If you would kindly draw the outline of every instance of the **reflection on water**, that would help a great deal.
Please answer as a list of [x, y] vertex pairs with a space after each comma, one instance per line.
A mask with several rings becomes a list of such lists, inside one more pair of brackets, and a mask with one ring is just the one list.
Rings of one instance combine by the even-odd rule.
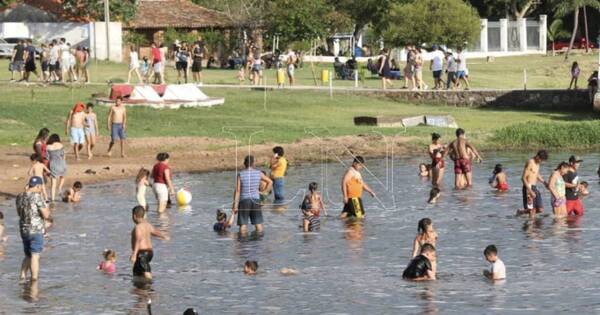
[[[475, 166], [475, 188], [463, 191], [452, 190], [453, 175], [447, 174], [442, 195], [436, 205], [425, 204], [431, 186], [417, 177], [418, 159], [396, 160], [394, 171], [385, 169], [387, 160], [369, 161], [365, 179], [377, 192], [378, 200], [365, 196], [366, 218], [358, 222], [340, 220], [336, 216], [342, 209], [339, 184], [344, 168], [337, 164], [291, 168], [285, 185], [290, 200], [285, 209], [266, 210], [264, 235], [240, 235], [235, 228], [221, 235], [212, 231], [216, 209], [230, 207], [234, 177], [232, 172], [175, 176], [176, 187], [189, 186], [194, 196], [191, 206], [183, 209], [171, 208], [165, 215], [158, 215], [152, 202], [148, 220], [172, 239], [168, 242], [156, 241], [152, 267], [154, 278], [151, 285], [139, 286], [132, 282], [130, 256], [131, 211], [136, 195], [130, 180], [85, 187], [85, 200], [79, 205], [56, 204], [55, 221], [42, 256], [39, 284], [18, 284], [18, 269], [23, 255], [12, 200], [3, 207], [10, 242], [0, 246], [0, 314], [146, 314], [150, 299], [154, 314], [181, 314], [187, 307], [194, 307], [203, 313], [262, 314], [298, 313], [383, 314], [511, 314], [576, 312], [585, 314], [600, 313], [596, 283], [600, 282], [600, 266], [596, 260], [600, 246], [600, 229], [595, 226], [600, 216], [595, 206], [600, 200], [597, 185], [591, 185], [592, 194], [583, 201], [587, 206], [585, 217], [555, 220], [550, 216], [541, 216], [533, 220], [513, 216], [521, 204], [520, 172], [527, 155], [490, 157], [487, 163]], [[439, 235], [437, 260], [440, 280], [434, 283], [412, 283], [401, 280], [401, 272], [409, 261], [418, 219], [430, 216]], [[310, 181], [319, 181], [330, 217], [323, 217], [319, 233], [302, 233], [300, 227], [301, 216], [298, 206]], [[481, 276], [482, 269], [489, 268], [482, 255], [483, 247], [495, 243], [507, 268], [508, 281], [492, 284]], [[512, 188], [507, 194], [497, 194], [487, 187], [487, 180], [495, 163], [504, 164]], [[111, 276], [95, 271], [105, 247], [117, 251], [117, 273]], [[595, 166], [587, 162], [597, 160], [599, 156], [586, 156], [580, 175], [590, 183], [596, 183]], [[243, 276], [242, 267], [245, 260], [257, 260], [260, 267], [257, 277]], [[298, 269], [298, 275], [286, 278], [278, 272], [283, 268]], [[551, 166], [567, 156], [559, 156], [543, 168], [543, 176], [550, 175]], [[543, 191], [546, 207], [550, 209], [548, 191]]]

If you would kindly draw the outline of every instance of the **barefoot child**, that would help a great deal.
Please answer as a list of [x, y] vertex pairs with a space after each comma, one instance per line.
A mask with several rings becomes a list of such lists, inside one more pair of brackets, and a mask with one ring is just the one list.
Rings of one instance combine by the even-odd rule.
[[106, 273], [112, 273], [116, 272], [116, 253], [114, 250], [108, 249], [103, 252], [104, 261], [100, 262], [100, 263], [97, 268], [97, 269], [105, 272]]
[[71, 188], [64, 192], [62, 200], [64, 201], [62, 202], [72, 203], [76, 203], [80, 201], [81, 197], [80, 192], [82, 188], [82, 184], [80, 181], [76, 181]]
[[70, 135], [70, 139], [77, 160], [79, 160], [80, 156], [79, 154], [82, 149], [85, 142], [84, 126], [85, 122], [85, 118], [86, 114], [84, 112], [85, 106], [82, 102], [78, 102], [69, 113], [68, 118], [66, 123], [65, 134]]
[[42, 186], [42, 195], [44, 200], [48, 200], [48, 197], [45, 184], [44, 175], [50, 173], [50, 171], [44, 163], [43, 165], [42, 158], [36, 152], [29, 157], [32, 163], [31, 167], [28, 172], [28, 175], [30, 178], [36, 176], [42, 178], [43, 181]]
[[92, 103], [87, 103], [86, 107], [85, 122], [85, 133], [87, 145], [87, 151], [88, 159], [92, 159], [93, 155], [92, 151], [96, 143], [96, 139], [99, 135], [98, 132], [98, 128], [97, 117], [93, 110], [94, 104]]
[[137, 206], [132, 209], [132, 219], [135, 224], [135, 226], [131, 233], [132, 256], [130, 256], [130, 260], [133, 264], [133, 273], [134, 277], [142, 277], [147, 280], [151, 280], [152, 278], [150, 263], [153, 257], [153, 251], [151, 239], [152, 236], [160, 238], [164, 240], [169, 240], [168, 236], [164, 235], [145, 220], [145, 209], [141, 206]]
[[319, 185], [315, 182], [311, 182], [308, 187], [309, 191], [307, 195], [304, 198], [301, 207], [302, 212], [304, 216], [303, 221], [303, 232], [312, 232], [320, 230], [320, 215], [321, 211], [325, 211], [324, 205], [322, 199], [320, 195], [317, 191]]
[[497, 257], [497, 249], [495, 245], [490, 245], [485, 248], [484, 253], [485, 258], [491, 265], [489, 270], [484, 270], [483, 273], [485, 277], [491, 280], [502, 280], [506, 278], [506, 271], [504, 263]]
[[237, 211], [233, 211], [231, 216], [227, 219], [227, 215], [223, 210], [219, 209], [218, 208], [216, 215], [217, 222], [213, 225], [213, 230], [216, 232], [224, 232], [233, 225], [233, 222]]
[[244, 274], [247, 275], [256, 275], [258, 267], [258, 265], [257, 261], [252, 261], [248, 260], [245, 262], [244, 269]]
[[492, 187], [497, 189], [499, 193], [500, 192], [505, 192], [509, 190], [509, 187], [507, 181], [506, 175], [503, 171], [503, 167], [501, 164], [497, 164], [494, 169], [492, 179], [491, 177], [490, 183]]
[[137, 203], [143, 207], [148, 211], [148, 207], [145, 196], [147, 187], [150, 186], [149, 179], [150, 171], [144, 168], [141, 168], [138, 173], [135, 180], [136, 184], [136, 197]]

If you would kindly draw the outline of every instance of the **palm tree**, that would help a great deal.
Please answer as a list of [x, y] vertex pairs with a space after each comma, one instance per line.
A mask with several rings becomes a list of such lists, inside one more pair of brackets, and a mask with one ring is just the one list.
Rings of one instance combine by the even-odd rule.
[[548, 39], [551, 41], [552, 45], [552, 56], [555, 56], [555, 49], [554, 45], [555, 41], [561, 38], [568, 38], [571, 34], [563, 28], [563, 21], [560, 19], [555, 19], [550, 25], [547, 32]]
[[579, 13], [580, 9], [584, 6], [588, 6], [595, 9], [600, 10], [600, 0], [555, 0], [555, 17], [563, 17], [571, 13], [575, 14], [574, 15], [574, 25], [569, 46], [567, 52], [565, 56], [565, 60], [567, 60], [574, 43], [578, 28], [579, 18]]

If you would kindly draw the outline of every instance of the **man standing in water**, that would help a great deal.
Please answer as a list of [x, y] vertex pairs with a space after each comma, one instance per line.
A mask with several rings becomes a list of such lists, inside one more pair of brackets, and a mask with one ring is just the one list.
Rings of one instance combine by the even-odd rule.
[[260, 194], [259, 190], [261, 181], [266, 182], [268, 186], [272, 185], [272, 180], [260, 171], [254, 168], [254, 158], [251, 154], [244, 158], [244, 170], [240, 171], [237, 177], [235, 190], [233, 200], [232, 209], [233, 215], [238, 214], [237, 223], [241, 234], [246, 234], [248, 222], [253, 224], [257, 233], [262, 233], [263, 229], [263, 222], [262, 207], [260, 201]]
[[[456, 130], [456, 137], [457, 139], [450, 143], [448, 149], [448, 154], [454, 162], [455, 182], [455, 188], [460, 189], [470, 187], [472, 186], [472, 156], [473, 154], [480, 164], [483, 160], [477, 150], [467, 141], [464, 129], [460, 128]], [[464, 176], [466, 180], [466, 187], [462, 180], [461, 176]]]
[[569, 159], [570, 170], [563, 177], [565, 183], [566, 189], [566, 200], [567, 214], [580, 216], [584, 214], [584, 208], [579, 196], [580, 183], [577, 171], [579, 167], [583, 160], [576, 156], [571, 156]]
[[108, 116], [108, 120], [107, 127], [111, 134], [111, 141], [109, 145], [108, 154], [109, 158], [112, 154], [112, 149], [115, 141], [120, 140], [121, 156], [125, 158], [125, 154], [124, 147], [126, 138], [125, 134], [127, 126], [127, 119], [126, 110], [122, 103], [122, 97], [117, 97], [115, 105], [111, 107]]
[[49, 218], [50, 212], [48, 207], [42, 195], [42, 189], [43, 181], [41, 177], [34, 176], [30, 178], [26, 191], [18, 195], [16, 201], [17, 212], [20, 218], [19, 222], [20, 232], [23, 244], [25, 254], [20, 273], [20, 279], [24, 280], [28, 271], [31, 271], [31, 282], [38, 280], [40, 254], [43, 250], [44, 242], [44, 237], [45, 219]]
[[546, 185], [547, 185], [539, 172], [540, 164], [548, 159], [548, 153], [544, 150], [540, 150], [534, 157], [528, 160], [525, 166], [522, 177], [523, 189], [522, 188], [523, 200], [523, 205], [524, 209], [517, 211], [518, 215], [528, 213], [531, 218], [535, 217], [535, 213], [543, 213], [543, 204], [542, 197], [537, 187], [537, 182], [539, 181]]
[[372, 197], [376, 197], [374, 191], [364, 182], [360, 171], [364, 166], [365, 162], [363, 156], [356, 156], [353, 161], [352, 165], [346, 172], [343, 178], [341, 187], [343, 195], [344, 207], [341, 216], [343, 218], [352, 217], [361, 218], [365, 215], [363, 204], [361, 199], [363, 191], [364, 190], [368, 191]]

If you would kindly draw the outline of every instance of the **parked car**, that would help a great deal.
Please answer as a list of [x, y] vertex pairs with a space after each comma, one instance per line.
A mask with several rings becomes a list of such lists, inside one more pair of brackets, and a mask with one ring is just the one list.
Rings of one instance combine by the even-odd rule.
[[15, 44], [8, 43], [8, 42], [1, 38], [0, 39], [0, 57], [4, 57], [9, 58], [12, 56], [13, 49], [15, 45]]
[[[554, 50], [567, 50], [569, 46], [570, 42], [570, 41], [566, 40], [568, 41], [556, 41], [554, 44]], [[586, 45], [586, 41], [585, 38], [580, 38], [582, 39], [577, 39], [575, 40], [573, 45], [573, 49], [585, 49]], [[596, 47], [593, 42], [589, 42], [588, 47], [591, 48], [596, 48]], [[551, 43], [549, 49], [552, 49], [552, 45]]]

